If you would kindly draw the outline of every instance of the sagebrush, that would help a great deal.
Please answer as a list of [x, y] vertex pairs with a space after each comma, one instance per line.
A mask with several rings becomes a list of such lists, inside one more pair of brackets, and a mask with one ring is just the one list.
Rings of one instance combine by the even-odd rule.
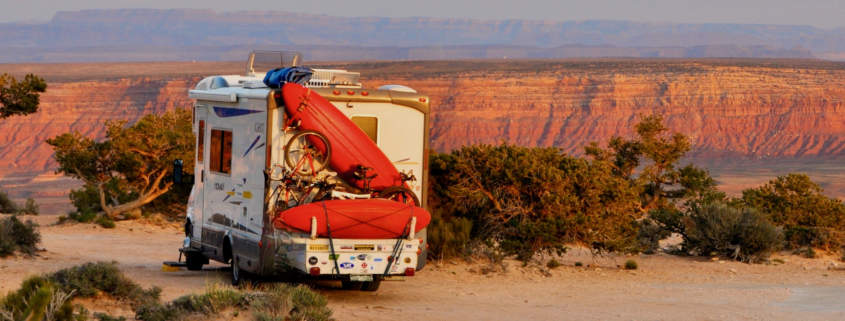
[[16, 251], [32, 256], [37, 249], [37, 245], [41, 242], [41, 236], [37, 229], [38, 225], [29, 220], [23, 222], [15, 215], [0, 219], [0, 257], [5, 257], [12, 254]]
[[782, 229], [774, 225], [767, 216], [752, 208], [736, 208], [720, 203], [709, 203], [693, 209], [687, 214], [681, 217], [682, 228], [679, 232], [684, 237], [683, 246], [686, 251], [701, 255], [716, 255], [745, 262], [756, 263], [764, 260], [781, 247], [783, 239]]

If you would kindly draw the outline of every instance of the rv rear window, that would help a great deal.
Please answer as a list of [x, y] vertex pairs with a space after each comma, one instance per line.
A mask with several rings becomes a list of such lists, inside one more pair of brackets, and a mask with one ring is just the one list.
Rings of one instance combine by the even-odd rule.
[[210, 148], [210, 171], [219, 173], [231, 174], [232, 138], [232, 132], [223, 130], [212, 129], [211, 133]]
[[356, 124], [360, 129], [362, 129], [374, 143], [378, 144], [378, 118], [373, 116], [353, 116], [351, 118], [352, 122]]
[[200, 119], [199, 123], [199, 127], [197, 137], [198, 135], [198, 141], [197, 158], [198, 162], [202, 163], [203, 162], [204, 154], [204, 149], [205, 127], [205, 121]]

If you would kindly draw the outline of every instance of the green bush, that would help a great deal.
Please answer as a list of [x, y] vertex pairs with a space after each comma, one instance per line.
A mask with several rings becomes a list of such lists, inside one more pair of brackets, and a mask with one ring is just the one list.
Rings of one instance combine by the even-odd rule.
[[575, 262], [574, 266], [578, 267], [582, 267], [583, 265], [583, 263], [581, 262]]
[[450, 220], [461, 217], [471, 221], [473, 239], [480, 240], [492, 239], [507, 253], [528, 260], [538, 251], [564, 252], [568, 243], [584, 244], [596, 251], [636, 251], [636, 214], [638, 193], [629, 180], [614, 174], [613, 164], [603, 161], [593, 161], [567, 156], [557, 148], [530, 148], [503, 144], [499, 146], [483, 145], [467, 146], [447, 154], [430, 153], [431, 175], [431, 206], [442, 213], [447, 213]]
[[30, 320], [69, 321], [74, 320], [74, 308], [71, 302], [71, 294], [63, 291], [44, 278], [39, 276], [31, 276], [23, 281], [20, 289], [10, 292], [5, 296], [0, 296], [0, 320]]
[[86, 263], [82, 265], [66, 268], [47, 275], [48, 279], [66, 292], [72, 292], [81, 297], [91, 297], [96, 295], [100, 292], [106, 292], [117, 299], [127, 301], [137, 307], [158, 302], [161, 292], [161, 288], [155, 287], [145, 290], [135, 282], [125, 276], [117, 266], [117, 262], [108, 262]]
[[25, 222], [21, 222], [17, 216], [13, 215], [0, 220], [0, 257], [5, 257], [12, 254], [17, 250], [28, 255], [34, 255], [37, 246], [41, 241], [41, 236], [37, 229], [38, 225], [29, 220]]
[[681, 232], [684, 238], [683, 246], [686, 251], [702, 255], [709, 255], [714, 252], [720, 256], [733, 258], [745, 262], [757, 263], [767, 258], [781, 246], [783, 238], [782, 230], [774, 226], [767, 216], [754, 209], [739, 209], [720, 203], [709, 203], [692, 209], [682, 219], [683, 228]]
[[634, 270], [638, 269], [638, 265], [636, 261], [634, 260], [627, 260], [624, 265], [625, 269], [630, 270]]
[[432, 216], [432, 220], [427, 229], [427, 240], [429, 247], [429, 254], [432, 259], [444, 259], [459, 256], [470, 241], [470, 235], [472, 228], [472, 222], [466, 218], [457, 217], [447, 220], [441, 218], [439, 211], [435, 210]]
[[88, 223], [93, 221], [99, 217], [97, 213], [89, 209], [85, 209], [80, 211], [69, 212], [67, 216], [68, 220], [70, 220], [82, 223]]
[[27, 199], [25, 205], [21, 206], [10, 199], [6, 192], [0, 191], [0, 214], [21, 214], [38, 215], [40, 212], [40, 206], [36, 203], [34, 199], [30, 198]]
[[96, 313], [94, 313], [93, 317], [100, 321], [125, 321], [127, 320], [124, 316], [116, 317], [112, 316], [108, 314], [100, 312]]
[[821, 187], [804, 174], [789, 174], [785, 176], [780, 176], [761, 187], [747, 189], [743, 191], [742, 201], [745, 205], [759, 209], [763, 213], [770, 217], [773, 223], [784, 228], [786, 244], [789, 248], [813, 247], [828, 250], [839, 250], [845, 243], [843, 236], [845, 232], [845, 203], [838, 199], [825, 196]]
[[16, 214], [19, 210], [19, 206], [15, 202], [11, 200], [6, 192], [0, 190], [0, 214]]
[[547, 262], [546, 266], [551, 269], [554, 269], [561, 266], [561, 263], [556, 260], [557, 259], [552, 258]]
[[111, 229], [116, 227], [116, 224], [111, 220], [104, 216], [101, 216], [94, 221], [102, 227]]
[[836, 230], [832, 228], [814, 227], [795, 226], [784, 230], [785, 247], [792, 249], [806, 247], [829, 250], [836, 249], [842, 249], [845, 245], [845, 232]]
[[229, 309], [250, 306], [255, 320], [266, 321], [305, 320], [322, 321], [331, 319], [332, 311], [327, 306], [328, 301], [325, 297], [303, 285], [295, 286], [284, 284], [270, 284], [251, 292], [214, 284], [208, 286], [203, 293], [186, 295], [164, 304], [159, 303], [143, 307], [137, 311], [136, 319], [150, 321], [160, 321], [186, 319], [199, 316], [209, 317], [218, 315]]

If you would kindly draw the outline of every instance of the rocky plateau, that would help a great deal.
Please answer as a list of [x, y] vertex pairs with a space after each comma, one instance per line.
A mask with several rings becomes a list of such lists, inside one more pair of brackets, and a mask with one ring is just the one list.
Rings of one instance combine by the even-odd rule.
[[[605, 141], [613, 135], [629, 136], [641, 115], [662, 114], [671, 129], [688, 134], [694, 146], [686, 161], [707, 165], [727, 191], [736, 194], [742, 188], [760, 184], [783, 172], [812, 172], [832, 196], [845, 197], [845, 185], [839, 183], [845, 149], [845, 63], [802, 60], [703, 59], [619, 59], [499, 60], [321, 63], [314, 65], [360, 71], [366, 88], [396, 83], [407, 85], [431, 96], [432, 107], [431, 147], [444, 152], [470, 144], [497, 144], [504, 142], [528, 146], [557, 146], [567, 153], [581, 155], [583, 145], [593, 141]], [[240, 63], [171, 63], [51, 64], [0, 64], [0, 71], [19, 76], [31, 72], [44, 76], [50, 85], [37, 114], [0, 120], [0, 187], [16, 198], [34, 197], [51, 210], [67, 210], [67, 191], [80, 183], [51, 174], [56, 166], [51, 158], [52, 151], [44, 140], [69, 131], [78, 131], [91, 137], [102, 138], [105, 120], [128, 119], [133, 122], [145, 114], [192, 106], [186, 91], [207, 75], [239, 72]]]

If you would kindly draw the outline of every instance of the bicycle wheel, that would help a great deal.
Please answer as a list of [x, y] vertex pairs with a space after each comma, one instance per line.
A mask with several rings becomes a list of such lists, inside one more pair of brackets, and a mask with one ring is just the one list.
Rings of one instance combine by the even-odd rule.
[[331, 155], [331, 147], [327, 138], [322, 134], [316, 131], [309, 130], [300, 132], [293, 136], [288, 142], [285, 147], [285, 162], [296, 174], [313, 176], [327, 166]]
[[379, 198], [394, 200], [406, 204], [412, 204], [417, 206], [421, 206], [418, 197], [408, 188], [404, 186], [390, 186], [379, 193]]

